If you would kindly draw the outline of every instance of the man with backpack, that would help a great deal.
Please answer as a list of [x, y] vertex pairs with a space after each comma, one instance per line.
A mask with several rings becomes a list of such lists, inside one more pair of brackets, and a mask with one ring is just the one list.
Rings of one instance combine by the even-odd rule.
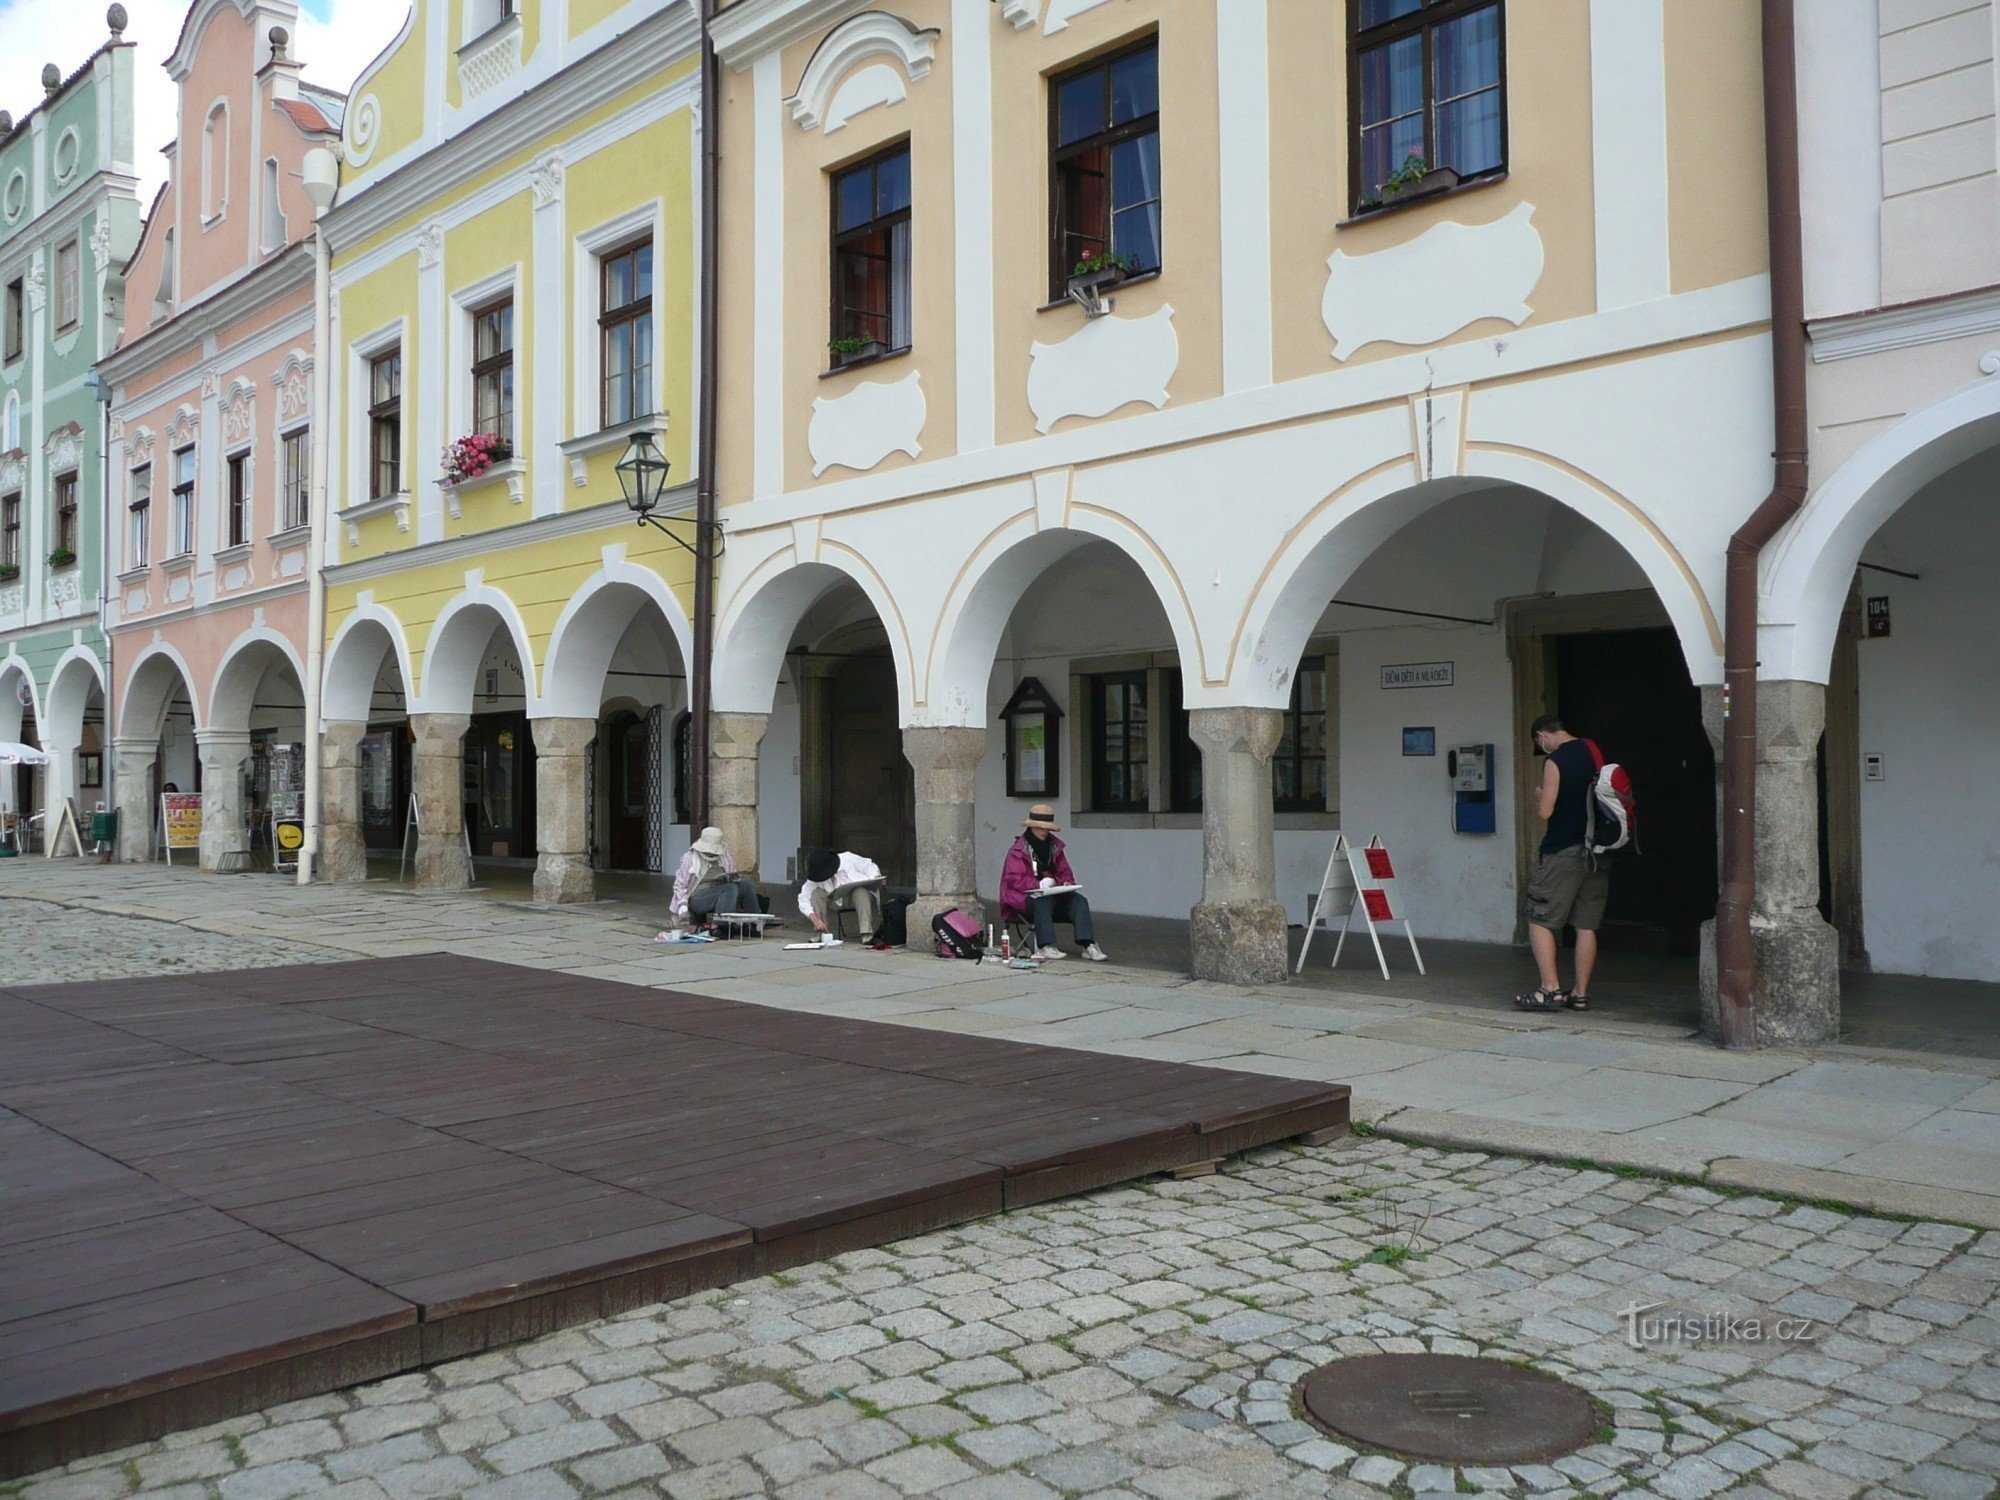
[[[1514, 998], [1516, 1008], [1533, 1011], [1589, 1010], [1588, 991], [1597, 958], [1597, 931], [1605, 912], [1610, 874], [1598, 858], [1592, 818], [1594, 791], [1605, 763], [1594, 744], [1571, 735], [1557, 715], [1545, 714], [1534, 721], [1531, 731], [1536, 750], [1547, 757], [1539, 790], [1538, 811], [1546, 829], [1527, 888], [1530, 944], [1539, 970], [1539, 988]], [[1575, 983], [1568, 991], [1560, 987], [1558, 962], [1561, 934], [1566, 925], [1576, 928]]]

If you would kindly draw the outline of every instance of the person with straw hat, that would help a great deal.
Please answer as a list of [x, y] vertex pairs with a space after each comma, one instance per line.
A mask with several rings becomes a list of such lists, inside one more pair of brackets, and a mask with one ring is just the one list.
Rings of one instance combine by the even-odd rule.
[[1006, 854], [1001, 879], [1001, 900], [1003, 917], [1032, 921], [1038, 949], [1030, 956], [1044, 962], [1067, 956], [1055, 943], [1055, 923], [1067, 922], [1085, 957], [1101, 963], [1109, 956], [1096, 944], [1091, 910], [1068, 861], [1051, 806], [1038, 803], [1031, 808], [1020, 835]]
[[740, 911], [753, 912], [760, 910], [756, 888], [750, 880], [736, 871], [720, 828], [709, 826], [693, 841], [677, 869], [671, 900], [671, 916], [677, 921], [702, 926], [718, 915]]

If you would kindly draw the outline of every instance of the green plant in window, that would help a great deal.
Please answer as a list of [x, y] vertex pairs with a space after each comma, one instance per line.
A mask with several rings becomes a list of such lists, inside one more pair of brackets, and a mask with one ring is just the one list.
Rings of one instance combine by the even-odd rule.
[[63, 547], [59, 547], [50, 553], [47, 560], [50, 566], [57, 569], [69, 567], [77, 562], [77, 556], [73, 550]]
[[1137, 257], [1127, 254], [1121, 254], [1105, 251], [1086, 257], [1078, 262], [1071, 273], [1072, 277], [1081, 277], [1109, 270], [1119, 270], [1129, 273], [1134, 267]]
[[831, 339], [828, 344], [829, 351], [836, 356], [844, 358], [862, 354], [880, 341], [864, 337], [851, 335]]
[[1406, 157], [1403, 163], [1382, 182], [1381, 191], [1386, 195], [1392, 195], [1417, 186], [1422, 182], [1430, 169], [1421, 153], [1411, 152]]

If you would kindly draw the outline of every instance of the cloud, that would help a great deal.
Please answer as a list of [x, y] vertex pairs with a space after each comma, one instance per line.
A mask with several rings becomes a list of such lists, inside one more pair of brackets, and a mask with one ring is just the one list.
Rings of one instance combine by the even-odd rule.
[[[44, 97], [39, 78], [44, 63], [54, 62], [66, 78], [108, 37], [101, 0], [0, 0], [0, 105], [20, 119]], [[189, 0], [124, 0], [129, 16], [125, 39], [136, 44], [134, 105], [140, 204], [147, 207], [166, 173], [160, 148], [172, 139], [176, 126], [176, 89], [162, 67], [189, 10]], [[396, 34], [408, 12], [407, 0], [303, 0], [294, 54], [304, 63], [306, 80], [345, 93], [359, 73]]]

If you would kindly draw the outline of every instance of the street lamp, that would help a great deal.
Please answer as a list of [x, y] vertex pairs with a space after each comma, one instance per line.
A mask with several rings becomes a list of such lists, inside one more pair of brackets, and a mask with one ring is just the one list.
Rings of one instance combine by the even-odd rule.
[[[652, 431], [642, 430], [631, 435], [625, 455], [615, 466], [626, 503], [638, 523], [659, 529], [678, 545], [693, 554], [695, 550], [692, 544], [669, 528], [665, 520], [654, 514], [663, 498], [671, 465], [656, 445]], [[678, 514], [670, 518], [697, 526], [715, 525], [718, 552], [720, 548], [720, 526], [702, 521], [692, 515]]]

